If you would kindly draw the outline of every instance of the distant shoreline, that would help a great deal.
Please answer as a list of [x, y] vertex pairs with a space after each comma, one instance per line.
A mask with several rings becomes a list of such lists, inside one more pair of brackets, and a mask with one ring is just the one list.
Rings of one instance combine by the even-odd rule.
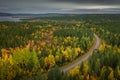
[[0, 13], [0, 22], [5, 21], [10, 21], [17, 22], [21, 21], [25, 19], [25, 20], [32, 19], [40, 18], [47, 17], [56, 17], [69, 16], [84, 16], [88, 15], [86, 16], [93, 15], [95, 16], [96, 15], [113, 15], [117, 16], [120, 15], [120, 14], [103, 14], [105, 13], [101, 14], [70, 14], [64, 13], [66, 14], [60, 13], [52, 13], [38, 14], [18, 14], [4, 13]]

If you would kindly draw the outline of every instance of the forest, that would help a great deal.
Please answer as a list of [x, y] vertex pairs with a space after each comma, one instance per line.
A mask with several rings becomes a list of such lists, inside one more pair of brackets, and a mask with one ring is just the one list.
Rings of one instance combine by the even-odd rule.
[[[18, 22], [0, 22], [0, 80], [120, 80], [120, 30], [120, 15], [106, 15], [100, 14], [102, 15], [75, 15], [48, 17], [36, 18], [25, 20]], [[101, 43], [99, 47], [99, 48], [94, 50], [92, 55], [88, 59], [69, 71], [66, 72], [62, 71], [61, 67], [68, 65], [70, 63], [74, 62], [76, 59], [81, 58], [88, 52], [95, 43], [95, 41], [94, 34], [95, 34], [101, 39]]]

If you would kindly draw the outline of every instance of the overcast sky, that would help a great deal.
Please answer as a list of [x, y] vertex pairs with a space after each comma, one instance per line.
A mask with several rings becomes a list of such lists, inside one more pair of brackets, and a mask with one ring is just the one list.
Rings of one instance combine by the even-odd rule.
[[17, 13], [120, 13], [120, 0], [0, 0], [0, 12], [4, 12]]

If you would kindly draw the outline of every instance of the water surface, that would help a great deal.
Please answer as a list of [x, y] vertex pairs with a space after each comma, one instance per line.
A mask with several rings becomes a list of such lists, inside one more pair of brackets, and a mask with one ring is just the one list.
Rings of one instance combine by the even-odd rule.
[[0, 21], [12, 21], [16, 22], [20, 21], [20, 18], [16, 18], [11, 16], [0, 16]]

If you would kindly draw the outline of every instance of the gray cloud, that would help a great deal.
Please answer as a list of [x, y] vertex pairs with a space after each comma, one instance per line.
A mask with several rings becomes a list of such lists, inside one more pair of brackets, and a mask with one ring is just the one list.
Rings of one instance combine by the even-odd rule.
[[37, 12], [35, 13], [44, 12], [76, 12], [81, 10], [82, 11], [84, 9], [88, 10], [89, 8], [89, 10], [98, 9], [100, 12], [102, 8], [103, 9], [102, 11], [108, 10], [111, 11], [115, 11], [120, 12], [120, 0], [0, 0], [0, 12], [19, 12], [17, 13], [22, 12], [29, 12], [33, 13]]
[[19, 4], [24, 3], [28, 4], [31, 3], [38, 3], [51, 2], [57, 2], [60, 3], [58, 2], [71, 3], [78, 3], [83, 4], [81, 3], [95, 4], [105, 4], [109, 5], [110, 4], [119, 5], [120, 4], [120, 0], [0, 0], [0, 5], [4, 4], [2, 5], [7, 4], [12, 4], [21, 3]]
[[52, 0], [50, 1], [59, 2], [67, 2], [80, 3], [106, 3], [107, 4], [112, 3], [120, 4], [119, 1], [120, 3], [120, 0]]

